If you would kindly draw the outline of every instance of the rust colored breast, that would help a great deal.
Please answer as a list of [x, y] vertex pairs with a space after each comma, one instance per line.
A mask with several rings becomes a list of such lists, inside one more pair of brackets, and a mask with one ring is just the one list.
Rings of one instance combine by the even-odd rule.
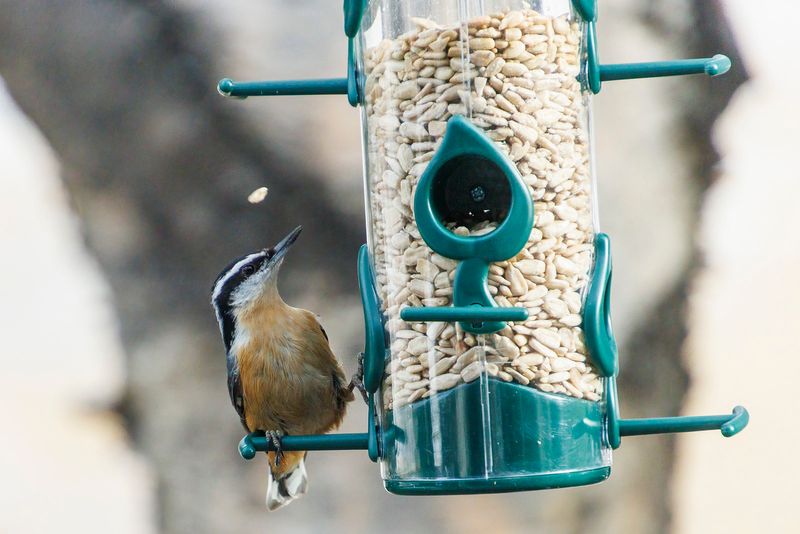
[[240, 317], [239, 322], [249, 334], [238, 351], [247, 425], [252, 430], [282, 430], [288, 434], [313, 434], [326, 432], [338, 426], [345, 412], [341, 389], [345, 383], [344, 374], [313, 314], [307, 311], [284, 305], [252, 310]]

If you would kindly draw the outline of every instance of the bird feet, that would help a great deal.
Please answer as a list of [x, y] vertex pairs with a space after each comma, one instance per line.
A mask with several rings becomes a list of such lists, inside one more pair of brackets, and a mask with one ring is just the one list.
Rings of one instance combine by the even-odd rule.
[[268, 440], [272, 443], [275, 449], [276, 456], [275, 457], [275, 464], [277, 468], [280, 464], [283, 459], [283, 449], [281, 440], [285, 433], [281, 430], [274, 430], [272, 431], [265, 431], [265, 435]]
[[351, 378], [348, 389], [351, 393], [354, 389], [358, 389], [365, 403], [369, 403], [367, 392], [363, 382], [364, 374], [364, 354], [362, 351], [357, 358], [357, 370]]

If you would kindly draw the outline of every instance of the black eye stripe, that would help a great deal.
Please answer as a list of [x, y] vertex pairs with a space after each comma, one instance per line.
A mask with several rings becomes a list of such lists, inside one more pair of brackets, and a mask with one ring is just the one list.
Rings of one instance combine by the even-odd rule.
[[235, 333], [235, 322], [233, 314], [231, 299], [232, 295], [236, 289], [263, 266], [274, 254], [274, 249], [266, 250], [249, 260], [242, 266], [234, 269], [239, 263], [245, 260], [247, 256], [240, 257], [229, 264], [218, 276], [212, 288], [213, 306], [217, 313], [226, 349], [229, 350]]
[[[228, 295], [242, 282], [250, 275], [257, 271], [267, 259], [264, 255], [259, 255], [244, 265], [238, 268], [236, 272], [230, 272], [234, 267], [246, 257], [240, 257], [233, 261], [219, 274], [212, 287], [212, 293], [223, 278], [227, 278], [219, 289], [218, 296]], [[253, 267], [253, 273], [245, 274], [243, 269]]]
[[[253, 275], [255, 272], [259, 271], [266, 261], [267, 261], [271, 258], [273, 254], [269, 251], [265, 251], [264, 250], [265, 254], [255, 258], [251, 261], [245, 265], [240, 268], [238, 274], [240, 277], [246, 278]], [[243, 280], [240, 278], [237, 283]]]

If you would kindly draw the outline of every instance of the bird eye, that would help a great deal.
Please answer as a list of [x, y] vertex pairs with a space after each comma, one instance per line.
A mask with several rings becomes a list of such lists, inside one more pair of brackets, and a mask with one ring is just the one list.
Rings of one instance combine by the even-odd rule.
[[247, 265], [242, 268], [242, 273], [246, 276], [251, 276], [255, 271], [255, 267], [252, 265]]

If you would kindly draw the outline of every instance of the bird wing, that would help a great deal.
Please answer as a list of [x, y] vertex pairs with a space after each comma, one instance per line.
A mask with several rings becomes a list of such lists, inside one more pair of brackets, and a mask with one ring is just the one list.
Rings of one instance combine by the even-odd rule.
[[329, 338], [325, 330], [321, 324], [320, 317], [317, 315], [313, 316], [316, 320], [316, 322], [320, 329], [326, 341], [329, 341]]
[[[337, 406], [343, 410], [347, 402], [354, 400], [354, 395], [351, 387], [345, 385], [346, 378], [339, 362], [331, 351], [331, 355], [335, 364], [331, 377], [334, 391], [336, 392]], [[325, 330], [322, 326], [318, 315], [314, 315], [314, 318], [323, 335], [325, 340], [329, 342], [329, 338]]]
[[246, 425], [243, 391], [240, 375], [238, 363], [235, 356], [228, 354], [227, 359], [227, 381], [228, 389], [231, 401], [236, 411], [240, 418], [241, 423], [248, 432], [251, 430]]

